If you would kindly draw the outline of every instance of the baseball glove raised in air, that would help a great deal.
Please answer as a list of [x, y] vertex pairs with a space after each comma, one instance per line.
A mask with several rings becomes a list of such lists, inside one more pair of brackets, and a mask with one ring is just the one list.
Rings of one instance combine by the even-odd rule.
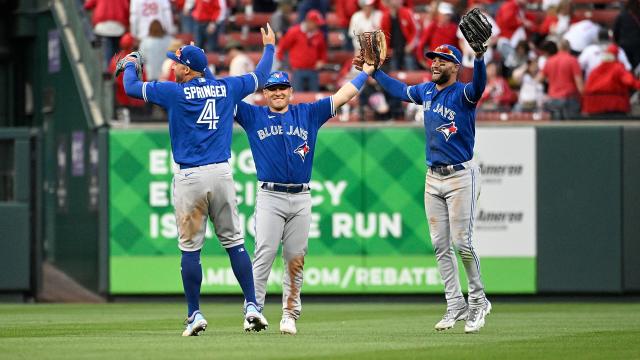
[[115, 75], [116, 79], [122, 71], [123, 72], [126, 64], [130, 62], [135, 64], [137, 76], [141, 79], [143, 65], [142, 61], [142, 57], [140, 52], [136, 51], [130, 53], [124, 57], [118, 60], [116, 66]]
[[478, 8], [474, 8], [463, 17], [459, 25], [462, 33], [472, 49], [477, 53], [484, 53], [487, 48], [486, 44], [492, 33], [492, 26], [489, 22], [486, 17]]
[[363, 32], [362, 34], [356, 35], [360, 45], [360, 54], [354, 58], [352, 62], [356, 68], [356, 69], [361, 70], [364, 63], [374, 66], [376, 70], [383, 64], [386, 59], [387, 53], [387, 45], [384, 33], [380, 30], [369, 32]]

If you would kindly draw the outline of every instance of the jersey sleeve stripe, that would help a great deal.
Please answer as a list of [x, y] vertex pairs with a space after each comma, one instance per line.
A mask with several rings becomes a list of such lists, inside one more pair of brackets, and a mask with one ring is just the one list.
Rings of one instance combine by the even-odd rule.
[[412, 102], [417, 105], [419, 105], [412, 97], [410, 94], [410, 89], [414, 86], [408, 86], [406, 89], [407, 95]]
[[255, 92], [258, 90], [258, 86], [259, 84], [258, 79], [255, 73], [253, 72], [250, 73], [254, 79], [255, 83], [254, 93]]
[[467, 95], [466, 92], [466, 87], [470, 84], [468, 83], [464, 86], [463, 91], [464, 95], [466, 99], [469, 103], [475, 104], [476, 102], [470, 100]]
[[146, 102], [148, 102], [147, 98], [146, 89], [148, 82], [143, 82], [142, 88], [142, 92], [143, 100]]
[[331, 117], [334, 117], [336, 114], [335, 108], [334, 107], [333, 96], [330, 96], [329, 103], [330, 101], [331, 113]]

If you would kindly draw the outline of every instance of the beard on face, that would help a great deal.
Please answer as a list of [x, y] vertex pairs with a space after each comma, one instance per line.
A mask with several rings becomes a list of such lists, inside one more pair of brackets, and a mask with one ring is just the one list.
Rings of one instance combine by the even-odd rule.
[[441, 72], [439, 77], [437, 79], [433, 78], [432, 80], [435, 84], [440, 85], [448, 82], [451, 76], [449, 72]]

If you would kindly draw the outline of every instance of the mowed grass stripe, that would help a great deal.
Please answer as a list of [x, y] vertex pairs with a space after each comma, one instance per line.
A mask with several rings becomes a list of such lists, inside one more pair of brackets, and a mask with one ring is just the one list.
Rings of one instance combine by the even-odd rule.
[[187, 357], [194, 359], [421, 359], [445, 356], [480, 359], [497, 358], [539, 359], [544, 358], [640, 359], [640, 304], [626, 303], [553, 303], [515, 304], [496, 302], [485, 327], [479, 334], [464, 335], [464, 323], [459, 321], [454, 329], [439, 333], [432, 329], [444, 310], [444, 305], [416, 304], [311, 303], [304, 305], [303, 316], [298, 323], [299, 334], [295, 336], [280, 336], [278, 329], [280, 310], [278, 304], [267, 304], [266, 314], [271, 326], [267, 332], [246, 334], [242, 331], [241, 304], [202, 303], [202, 309], [209, 322], [209, 327], [202, 337], [180, 338], [185, 307], [182, 303], [125, 303], [92, 305], [62, 304], [0, 305], [0, 354], [7, 359], [33, 358], [56, 359], [81, 358], [106, 359], [179, 359]]

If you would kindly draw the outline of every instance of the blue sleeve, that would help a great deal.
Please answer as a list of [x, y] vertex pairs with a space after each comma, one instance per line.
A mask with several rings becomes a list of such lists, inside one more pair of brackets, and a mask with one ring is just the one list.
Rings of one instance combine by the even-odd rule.
[[275, 49], [274, 45], [270, 45], [265, 46], [262, 57], [256, 67], [255, 72], [256, 77], [258, 82], [257, 88], [261, 88], [267, 80], [270, 74], [273, 65], [273, 61]]
[[382, 87], [387, 93], [394, 97], [404, 101], [409, 102], [413, 101], [409, 96], [407, 91], [408, 89], [407, 85], [400, 81], [390, 77], [385, 73], [381, 70], [377, 70], [374, 74], [374, 78]]
[[135, 69], [135, 65], [131, 62], [126, 64], [123, 76], [123, 83], [125, 91], [128, 96], [133, 97], [139, 99], [143, 99], [143, 95], [142, 91], [143, 87], [143, 82], [139, 80]]
[[327, 97], [322, 99], [315, 102], [309, 104], [312, 117], [318, 128], [322, 126], [325, 123], [331, 118], [335, 116], [335, 110], [333, 106], [333, 102], [331, 97]]
[[253, 106], [242, 101], [240, 101], [236, 106], [234, 112], [235, 119], [238, 124], [246, 131], [250, 131], [251, 127], [254, 122], [253, 118], [254, 112], [254, 107], [257, 108], [256, 106]]
[[473, 78], [471, 83], [467, 83], [463, 89], [465, 100], [470, 104], [475, 104], [481, 97], [483, 93], [486, 86], [487, 80], [486, 67], [484, 61], [484, 58], [479, 59], [474, 59], [474, 69]]

